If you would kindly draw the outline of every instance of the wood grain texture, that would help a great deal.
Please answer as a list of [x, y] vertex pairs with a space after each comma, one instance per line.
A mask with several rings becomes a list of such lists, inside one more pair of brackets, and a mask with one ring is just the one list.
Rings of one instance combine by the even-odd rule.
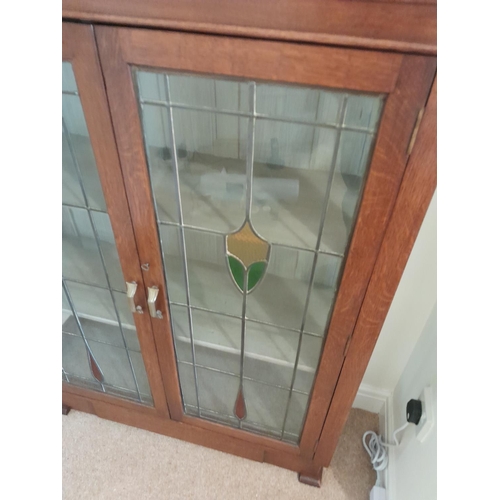
[[[392, 91], [395, 85], [402, 58], [400, 54], [395, 54], [309, 45], [194, 34], [123, 28], [115, 28], [122, 56], [127, 63], [158, 68], [189, 72], [205, 73], [267, 81], [275, 81], [333, 88], [348, 88], [353, 90], [386, 93]], [[103, 33], [114, 28], [97, 27], [95, 31]]]
[[[70, 23], [62, 23], [63, 59], [71, 62], [74, 72], [100, 180], [109, 216], [125, 281], [134, 281], [139, 284], [136, 294], [137, 304], [146, 309], [146, 298], [132, 224], [110, 116], [105, 88], [100, 66], [92, 26]], [[160, 414], [168, 416], [168, 409], [163, 385], [149, 316], [134, 314], [134, 318], [145, 366], [155, 407]]]
[[362, 2], [311, 0], [171, 0], [167, 1], [149, 0], [62, 0], [63, 17], [67, 18], [114, 24], [149, 27], [159, 27], [177, 30], [249, 37], [379, 49], [427, 54], [436, 54], [437, 25], [436, 18], [436, 5], [430, 5], [420, 1], [411, 3], [386, 1], [382, 2], [366, 1]]
[[434, 82], [414, 148], [409, 160], [395, 206], [390, 220], [353, 335], [353, 339], [344, 364], [332, 401], [314, 460], [318, 464], [326, 464], [330, 462], [350, 409], [374, 348], [413, 246], [435, 189], [437, 180], [436, 159], [436, 124], [437, 78]]
[[76, 410], [94, 414], [100, 417], [123, 424], [129, 425], [197, 444], [245, 458], [260, 462], [270, 463], [299, 473], [303, 471], [307, 473], [314, 468], [318, 469], [308, 461], [297, 455], [293, 455], [231, 436], [225, 433], [189, 425], [182, 422], [166, 419], [158, 415], [145, 415], [144, 413], [125, 408], [97, 399], [93, 399], [94, 392], [85, 397], [70, 393], [63, 393], [63, 404], [69, 405]]
[[[345, 347], [354, 329], [381, 243], [386, 228], [396, 199], [407, 161], [407, 148], [419, 111], [425, 104], [435, 71], [436, 65], [435, 58], [420, 56], [405, 56], [396, 89], [389, 96], [386, 102], [373, 156], [362, 198], [361, 204], [330, 323], [322, 355], [300, 444], [301, 451], [305, 456], [312, 457], [327, 413], [344, 359]], [[360, 383], [350, 389], [356, 392]], [[354, 364], [358, 367], [359, 361], [355, 359]], [[352, 344], [348, 352], [353, 350]], [[320, 465], [328, 466], [328, 462]], [[345, 414], [347, 419], [348, 408]]]
[[144, 282], [145, 287], [159, 287], [159, 293], [156, 303], [157, 310], [162, 311], [162, 318], [153, 318], [147, 313], [148, 308], [143, 305], [143, 310], [147, 312], [142, 315], [151, 322], [158, 354], [163, 383], [165, 388], [171, 417], [176, 420], [181, 420], [183, 416], [183, 409], [176, 366], [174, 346], [170, 326], [170, 320], [165, 287], [163, 270], [153, 202], [142, 138], [142, 132], [139, 114], [129, 67], [123, 58], [117, 29], [97, 27], [96, 32], [104, 76], [108, 90], [108, 96], [121, 163], [134, 231], [128, 237], [137, 244], [141, 264], [149, 264], [148, 270], [142, 272], [139, 282]]
[[[384, 3], [393, 3], [414, 4], [428, 4], [435, 5], [437, 4], [437, 0], [383, 0]], [[381, 0], [364, 0], [362, 1], [369, 2], [380, 3]], [[336, 1], [359, 1], [357, 0], [333, 0]]]
[[250, 442], [264, 446], [269, 449], [274, 449], [277, 453], [282, 452], [288, 455], [298, 456], [300, 453], [298, 446], [280, 441], [276, 439], [256, 434], [246, 430], [232, 428], [225, 425], [191, 416], [185, 415], [182, 420], [183, 423], [212, 431], [220, 432], [220, 433]]

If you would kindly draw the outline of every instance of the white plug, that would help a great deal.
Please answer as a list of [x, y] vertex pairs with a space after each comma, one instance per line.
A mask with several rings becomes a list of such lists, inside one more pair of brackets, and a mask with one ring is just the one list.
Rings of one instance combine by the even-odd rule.
[[434, 409], [432, 388], [429, 386], [425, 387], [422, 393], [419, 398], [422, 404], [422, 415], [419, 422], [416, 426], [416, 430], [415, 431], [416, 437], [420, 442], [424, 442], [430, 433], [434, 426], [435, 420], [435, 416]]
[[369, 500], [386, 500], [386, 489], [380, 486], [374, 486], [370, 492], [370, 495]]

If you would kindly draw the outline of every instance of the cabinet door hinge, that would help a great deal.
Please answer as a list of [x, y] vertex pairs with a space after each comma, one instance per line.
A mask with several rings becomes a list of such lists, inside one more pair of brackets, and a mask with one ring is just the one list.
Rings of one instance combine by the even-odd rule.
[[344, 350], [343, 357], [345, 358], [347, 355], [348, 350], [350, 346], [352, 338], [352, 333], [351, 334], [348, 338], [345, 345]]
[[407, 155], [408, 157], [411, 153], [418, 134], [419, 129], [422, 119], [424, 113], [425, 107], [421, 109], [420, 109], [415, 122], [414, 128], [411, 135], [407, 150]]

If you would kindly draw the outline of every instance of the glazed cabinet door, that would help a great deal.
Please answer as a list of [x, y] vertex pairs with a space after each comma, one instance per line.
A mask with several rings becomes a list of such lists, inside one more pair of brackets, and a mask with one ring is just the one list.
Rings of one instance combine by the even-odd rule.
[[435, 59], [300, 44], [121, 28], [96, 27], [97, 40], [140, 258], [149, 265], [143, 276], [150, 298], [150, 311], [170, 411], [174, 419], [312, 457], [335, 387], [408, 156], [408, 146], [420, 108], [424, 105], [435, 70]]
[[104, 88], [92, 26], [63, 23], [62, 102], [62, 333], [63, 394], [87, 394], [120, 404], [142, 406], [144, 410], [167, 415], [167, 406], [159, 369], [149, 316], [145, 313], [146, 301], [140, 266]]

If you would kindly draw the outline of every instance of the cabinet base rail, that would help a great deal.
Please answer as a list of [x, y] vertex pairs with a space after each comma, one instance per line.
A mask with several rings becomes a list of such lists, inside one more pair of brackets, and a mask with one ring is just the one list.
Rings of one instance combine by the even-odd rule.
[[298, 478], [300, 482], [316, 487], [320, 487], [323, 466], [315, 464], [313, 460], [279, 450], [270, 448], [220, 433], [211, 431], [185, 423], [170, 420], [160, 415], [148, 414], [96, 399], [92, 399], [63, 391], [63, 407], [92, 414], [105, 419], [128, 425], [221, 451], [259, 462], [263, 462], [278, 466], [298, 473]]

